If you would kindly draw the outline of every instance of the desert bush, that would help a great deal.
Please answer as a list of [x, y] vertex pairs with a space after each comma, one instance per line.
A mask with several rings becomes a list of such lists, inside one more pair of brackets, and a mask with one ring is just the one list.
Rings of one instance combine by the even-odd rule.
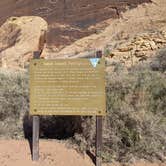
[[28, 75], [22, 72], [20, 72], [6, 71], [1, 69], [0, 72], [0, 137], [8, 137], [12, 138], [21, 137], [23, 136], [23, 118], [25, 114], [26, 110], [27, 112], [29, 107], [28, 86]]
[[108, 76], [107, 97], [107, 107], [108, 115], [106, 119], [108, 124], [104, 127], [108, 130], [105, 131], [106, 136], [104, 140], [106, 148], [107, 149], [111, 150], [110, 155], [110, 159], [114, 156], [115, 160], [128, 160], [133, 157], [151, 159], [157, 157], [159, 159], [163, 159], [166, 152], [166, 103], [166, 79], [165, 75], [158, 72], [154, 72], [147, 70], [140, 70], [142, 69], [122, 75]]
[[[107, 115], [104, 119], [103, 136], [103, 148], [102, 155], [104, 160], [108, 162], [114, 160], [123, 161], [129, 161], [133, 159], [138, 159], [142, 158], [150, 160], [156, 159], [161, 160], [165, 160], [166, 150], [166, 78], [164, 74], [146, 69], [137, 68], [132, 70], [128, 73], [121, 73], [117, 72], [108, 74], [107, 79]], [[89, 132], [91, 132], [91, 124], [83, 130], [82, 137], [88, 139]], [[96, 140], [88, 140], [90, 146], [86, 145], [85, 147], [90, 149]], [[92, 123], [95, 119], [91, 119]], [[94, 135], [91, 137], [95, 138]]]
[[[112, 72], [107, 75], [107, 86], [106, 90], [107, 98], [107, 115], [104, 119], [103, 134], [103, 147], [102, 156], [105, 161], [109, 162], [113, 160], [124, 161], [128, 162], [133, 159], [138, 159], [142, 158], [147, 159], [151, 161], [157, 159], [163, 161], [165, 160], [166, 150], [166, 82], [166, 78], [164, 73], [157, 71], [152, 71], [149, 66], [139, 66], [132, 69], [128, 72], [123, 72], [122, 68], [119, 69]], [[82, 149], [87, 150], [94, 150], [95, 144], [95, 118], [93, 117], [84, 121], [83, 131], [79, 136], [77, 133], [75, 138], [76, 142]]]
[[157, 54], [153, 59], [151, 65], [152, 70], [164, 72], [166, 71], [166, 48], [162, 48], [164, 49], [160, 49], [157, 53]]

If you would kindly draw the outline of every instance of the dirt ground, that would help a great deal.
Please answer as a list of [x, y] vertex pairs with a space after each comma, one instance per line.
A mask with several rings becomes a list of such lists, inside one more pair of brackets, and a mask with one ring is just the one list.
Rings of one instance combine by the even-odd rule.
[[68, 149], [65, 145], [66, 144], [54, 141], [49, 141], [41, 140], [40, 143], [40, 158], [39, 162], [32, 162], [31, 157], [31, 153], [28, 141], [23, 140], [19, 141], [15, 140], [1, 140], [0, 143], [0, 166], [78, 166], [93, 166], [93, 164], [90, 159], [86, 156], [82, 156], [72, 149]]
[[[75, 150], [67, 146], [68, 143], [56, 141], [55, 140], [51, 141], [45, 140], [40, 140], [40, 158], [39, 162], [32, 162], [31, 157], [31, 153], [28, 141], [26, 140], [0, 140], [0, 166], [95, 166], [89, 157], [89, 156], [80, 154]], [[140, 163], [132, 164], [132, 166], [166, 166], [166, 164], [151, 164], [143, 162], [138, 162]], [[107, 164], [103, 164], [103, 166], [121, 166], [121, 165], [117, 163], [118, 164], [111, 164], [113, 165]]]

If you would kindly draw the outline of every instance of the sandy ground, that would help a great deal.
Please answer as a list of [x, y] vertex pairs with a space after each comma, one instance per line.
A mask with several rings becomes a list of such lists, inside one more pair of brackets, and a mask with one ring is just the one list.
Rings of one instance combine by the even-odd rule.
[[[0, 166], [94, 166], [94, 165], [89, 157], [90, 156], [84, 155], [84, 156], [78, 153], [73, 149], [69, 148], [67, 148], [66, 143], [55, 141], [40, 140], [40, 160], [37, 162], [32, 162], [30, 149], [28, 141], [24, 140], [0, 140]], [[133, 166], [166, 166], [166, 164], [153, 164], [141, 162], [139, 162], [135, 164], [130, 165]], [[103, 166], [121, 166], [121, 165], [117, 163], [118, 164], [103, 164]]]
[[60, 143], [55, 141], [47, 141], [41, 140], [40, 143], [40, 158], [39, 162], [32, 162], [30, 149], [28, 141], [23, 140], [21, 141], [12, 140], [8, 141], [4, 140], [0, 140], [0, 166], [93, 166], [93, 164], [89, 158], [88, 156], [83, 156], [72, 149], [68, 149], [65, 145], [64, 143]]

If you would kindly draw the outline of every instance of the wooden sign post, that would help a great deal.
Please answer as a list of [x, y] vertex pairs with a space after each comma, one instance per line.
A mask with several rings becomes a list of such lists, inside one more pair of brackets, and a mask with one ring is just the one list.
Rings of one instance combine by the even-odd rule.
[[[39, 132], [40, 124], [40, 120], [39, 116], [33, 116], [33, 125], [32, 134], [33, 134], [32, 138], [33, 136], [32, 141], [32, 160], [34, 161], [38, 161], [39, 159]], [[39, 59], [40, 57], [40, 53], [41, 52], [38, 51], [34, 52], [33, 58], [35, 59]]]
[[33, 116], [33, 135], [32, 150], [32, 157], [33, 161], [38, 161], [39, 159], [39, 122], [40, 124], [39, 119], [40, 121], [39, 116]]
[[[102, 116], [96, 116], [96, 166], [101, 166], [102, 164], [102, 157], [101, 159], [102, 155], [101, 157], [102, 147]], [[96, 54], [96, 58], [102, 58], [102, 51], [97, 51]]]
[[97, 116], [96, 119], [96, 166], [101, 166], [102, 161], [101, 157], [102, 145], [102, 116]]
[[96, 166], [101, 166], [101, 156], [102, 134], [102, 118], [106, 113], [106, 106], [105, 83], [105, 61], [102, 57], [101, 59], [102, 53], [97, 51], [95, 58], [85, 59], [77, 58], [79, 59], [63, 59], [49, 60], [39, 59], [39, 53], [34, 53], [34, 59], [30, 63], [30, 113], [33, 117], [33, 134], [32, 155], [32, 159], [36, 162], [39, 158], [39, 116], [44, 115], [69, 115], [92, 116], [96, 115]]

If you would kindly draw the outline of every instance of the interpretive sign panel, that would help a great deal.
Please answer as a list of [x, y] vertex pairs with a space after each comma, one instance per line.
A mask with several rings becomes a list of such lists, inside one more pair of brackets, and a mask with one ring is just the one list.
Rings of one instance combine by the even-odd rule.
[[105, 59], [93, 58], [91, 59], [59, 59], [53, 60], [35, 59], [30, 62], [30, 114], [33, 115], [100, 115], [98, 116], [105, 115], [106, 111], [105, 83]]

